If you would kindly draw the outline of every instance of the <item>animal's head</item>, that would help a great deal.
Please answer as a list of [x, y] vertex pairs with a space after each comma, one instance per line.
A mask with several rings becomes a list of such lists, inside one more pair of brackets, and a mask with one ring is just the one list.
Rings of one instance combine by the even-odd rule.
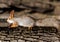
[[8, 19], [12, 19], [14, 16], [14, 11], [13, 9], [10, 13], [10, 15]]
[[10, 13], [10, 15], [7, 20], [8, 23], [13, 23], [15, 21], [12, 20], [14, 16], [14, 11], [13, 9]]
[[10, 13], [10, 15], [7, 20], [7, 21], [10, 25], [10, 27], [17, 27], [18, 25], [18, 23], [17, 22], [13, 20], [14, 15], [14, 11], [13, 9]]

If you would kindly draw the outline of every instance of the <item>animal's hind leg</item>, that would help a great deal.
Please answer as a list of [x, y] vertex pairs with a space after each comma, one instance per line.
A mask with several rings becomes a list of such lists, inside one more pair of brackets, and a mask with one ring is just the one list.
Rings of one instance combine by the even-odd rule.
[[32, 30], [32, 27], [28, 27], [28, 30]]

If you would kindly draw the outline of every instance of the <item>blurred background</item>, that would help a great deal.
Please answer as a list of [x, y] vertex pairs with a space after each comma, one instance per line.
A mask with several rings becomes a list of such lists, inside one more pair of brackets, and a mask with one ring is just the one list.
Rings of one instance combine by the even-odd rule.
[[[60, 5], [60, 0], [0, 0], [0, 42], [60, 42]], [[33, 20], [34, 18], [34, 22], [35, 21], [41, 20], [40, 19], [44, 21], [42, 25], [49, 23], [48, 25], [51, 25], [52, 23], [52, 22], [56, 23], [54, 22], [56, 21], [49, 22], [48, 20], [49, 18], [52, 19], [56, 19], [57, 22], [58, 20], [58, 25], [57, 24], [54, 28], [52, 25], [52, 27], [48, 27], [46, 24], [44, 28], [44, 26], [40, 27], [36, 26], [32, 27], [32, 30], [28, 30], [28, 27], [21, 27], [19, 26], [15, 28], [10, 28], [8, 27], [9, 25], [6, 20], [7, 20], [8, 16], [9, 18], [10, 13], [13, 9], [15, 11], [14, 14], [15, 17], [20, 17], [21, 15], [25, 15], [31, 17]], [[57, 29], [56, 27], [58, 26], [59, 26]], [[44, 20], [45, 19], [47, 20]]]

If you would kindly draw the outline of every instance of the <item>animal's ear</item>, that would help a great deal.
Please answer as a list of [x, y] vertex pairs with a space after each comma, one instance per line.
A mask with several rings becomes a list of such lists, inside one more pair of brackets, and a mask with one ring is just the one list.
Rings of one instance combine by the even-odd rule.
[[10, 14], [9, 18], [13, 18], [14, 16], [14, 11], [13, 9], [10, 13]]

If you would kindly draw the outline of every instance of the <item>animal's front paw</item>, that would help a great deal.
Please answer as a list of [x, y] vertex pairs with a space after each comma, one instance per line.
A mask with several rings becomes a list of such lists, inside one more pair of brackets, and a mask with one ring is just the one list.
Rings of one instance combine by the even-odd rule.
[[10, 27], [10, 28], [14, 28], [18, 27], [18, 26], [17, 22], [15, 22], [11, 24]]

